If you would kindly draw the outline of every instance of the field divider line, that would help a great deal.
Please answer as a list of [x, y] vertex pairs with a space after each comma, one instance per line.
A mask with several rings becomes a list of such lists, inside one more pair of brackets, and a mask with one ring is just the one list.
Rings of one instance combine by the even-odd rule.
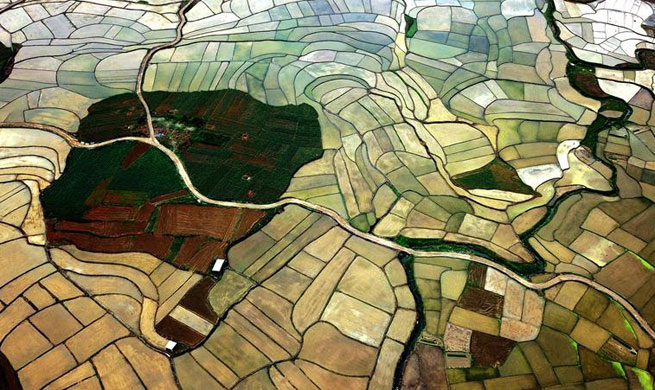
[[187, 22], [186, 13], [196, 2], [196, 0], [187, 0], [180, 8], [177, 13], [179, 19], [179, 23], [176, 27], [176, 37], [171, 41], [154, 47], [149, 49], [142, 60], [137, 76], [136, 85], [136, 94], [144, 109], [146, 115], [148, 130], [150, 139], [157, 142], [155, 136], [151, 113], [150, 109], [143, 95], [143, 85], [147, 68], [154, 55], [159, 51], [174, 47], [176, 45], [183, 39], [183, 33], [182, 31]]
[[[297, 198], [284, 198], [276, 202], [265, 204], [257, 204], [216, 200], [205, 196], [195, 188], [180, 158], [173, 152], [164, 146], [156, 139], [150, 109], [143, 95], [143, 85], [147, 68], [154, 55], [159, 51], [174, 47], [183, 39], [183, 29], [187, 22], [186, 12], [195, 4], [196, 0], [189, 0], [182, 5], [177, 14], [180, 20], [176, 28], [176, 37], [172, 41], [153, 47], [147, 51], [140, 65], [136, 83], [136, 94], [146, 113], [149, 137], [130, 136], [93, 144], [78, 141], [67, 132], [54, 126], [31, 123], [18, 122], [0, 123], [0, 128], [20, 127], [36, 129], [55, 133], [63, 138], [73, 147], [88, 149], [92, 149], [123, 141], [133, 141], [146, 143], [156, 148], [168, 156], [172, 161], [189, 191], [198, 199], [206, 203], [218, 206], [260, 210], [268, 210], [287, 205], [297, 205], [328, 216], [350, 233], [364, 240], [398, 251], [421, 257], [447, 257], [474, 262], [496, 269], [525, 287], [536, 290], [543, 290], [568, 281], [577, 282], [584, 284], [606, 294], [619, 303], [627, 310], [650, 336], [655, 340], [655, 331], [630, 302], [614, 291], [594, 281], [579, 275], [567, 274], [560, 274], [545, 282], [531, 282], [508, 268], [489, 259], [477, 255], [445, 251], [424, 251], [405, 247], [397, 243], [370, 233], [362, 232], [352, 226], [339, 214], [332, 209]], [[27, 1], [19, 0], [0, 9], [0, 14]]]
[[36, 129], [55, 133], [63, 138], [73, 147], [85, 149], [94, 149], [119, 142], [130, 141], [142, 142], [148, 144], [166, 154], [173, 163], [189, 192], [199, 200], [205, 203], [218, 206], [258, 210], [268, 210], [288, 205], [296, 205], [332, 218], [339, 226], [353, 235], [365, 240], [393, 250], [420, 257], [446, 257], [478, 263], [492, 268], [504, 274], [527, 288], [535, 290], [544, 290], [565, 282], [576, 282], [581, 283], [609, 296], [623, 306], [649, 335], [655, 341], [655, 331], [630, 302], [619, 294], [595, 281], [579, 275], [569, 274], [560, 274], [544, 282], [532, 282], [507, 267], [494, 261], [477, 255], [450, 251], [428, 251], [409, 248], [391, 240], [361, 231], [350, 225], [346, 219], [335, 211], [326, 207], [299, 198], [284, 198], [272, 203], [260, 204], [216, 200], [203, 195], [194, 185], [180, 158], [172, 151], [151, 138], [143, 137], [124, 137], [93, 144], [78, 141], [70, 134], [53, 126], [30, 123], [14, 122], [12, 123], [0, 123], [0, 128], [22, 127]]

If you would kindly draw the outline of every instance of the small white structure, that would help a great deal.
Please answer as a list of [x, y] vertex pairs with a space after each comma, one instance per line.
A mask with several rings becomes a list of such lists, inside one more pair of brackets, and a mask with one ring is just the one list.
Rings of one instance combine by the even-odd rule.
[[173, 351], [177, 344], [175, 341], [169, 340], [166, 344], [165, 348], [168, 350]]
[[221, 259], [220, 258], [216, 259], [212, 269], [213, 272], [220, 272], [225, 262], [225, 259]]

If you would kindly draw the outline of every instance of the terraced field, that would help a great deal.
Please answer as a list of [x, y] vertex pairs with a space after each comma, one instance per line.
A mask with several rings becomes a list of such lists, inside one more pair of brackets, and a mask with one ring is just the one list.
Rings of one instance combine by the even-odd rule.
[[332, 1], [205, 0], [85, 1], [0, 0], [0, 389], [45, 390], [652, 390], [655, 386], [655, 100], [655, 2], [638, 0], [356, 0]]
[[[184, 267], [204, 272], [210, 268], [216, 258], [224, 258], [228, 246], [243, 237], [268, 214], [262, 211], [222, 208], [197, 204], [185, 189], [169, 159], [159, 151], [146, 144], [134, 142], [121, 142], [91, 150], [73, 150], [67, 161], [67, 169], [60, 179], [42, 193], [41, 200], [44, 210], [48, 241], [53, 245], [73, 244], [82, 250], [113, 253], [132, 252], [144, 252]], [[148, 181], [141, 180], [145, 176], [149, 177]]]

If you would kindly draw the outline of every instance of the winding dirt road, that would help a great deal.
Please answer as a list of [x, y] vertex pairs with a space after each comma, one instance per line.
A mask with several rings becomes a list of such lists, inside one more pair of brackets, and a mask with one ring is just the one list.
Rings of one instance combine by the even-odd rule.
[[[652, 338], [655, 339], [655, 331], [628, 300], [612, 290], [594, 281], [579, 275], [567, 274], [560, 274], [545, 282], [531, 282], [508, 268], [489, 259], [476, 255], [445, 251], [425, 251], [408, 248], [387, 239], [368, 233], [362, 232], [351, 226], [345, 218], [329, 208], [296, 198], [285, 198], [273, 203], [263, 204], [257, 204], [216, 200], [203, 195], [193, 184], [180, 158], [173, 152], [158, 142], [155, 136], [150, 109], [143, 95], [143, 84], [146, 71], [150, 61], [157, 52], [177, 45], [183, 38], [182, 30], [187, 21], [186, 14], [196, 0], [189, 0], [184, 3], [178, 11], [179, 22], [176, 31], [176, 37], [171, 41], [154, 47], [148, 50], [141, 63], [137, 79], [136, 93], [145, 110], [149, 132], [149, 137], [124, 137], [99, 143], [91, 144], [78, 141], [69, 133], [54, 126], [22, 122], [6, 123], [0, 123], [0, 128], [18, 127], [36, 129], [52, 132], [64, 138], [73, 147], [88, 149], [94, 149], [117, 142], [126, 141], [134, 141], [146, 143], [158, 149], [169, 157], [176, 167], [179, 174], [189, 191], [198, 199], [206, 203], [219, 206], [261, 210], [266, 210], [288, 205], [297, 205], [328, 216], [350, 233], [370, 242], [398, 251], [421, 257], [448, 257], [478, 263], [495, 269], [511, 278], [525, 287], [536, 290], [544, 290], [568, 281], [577, 282], [587, 285], [609, 296], [623, 306]], [[25, 1], [20, 0], [0, 10], [1, 12]]]
[[136, 94], [143, 107], [146, 114], [147, 123], [150, 139], [157, 143], [152, 122], [152, 118], [150, 109], [143, 95], [143, 84], [147, 68], [153, 56], [159, 51], [171, 48], [180, 43], [183, 38], [183, 34], [182, 31], [187, 22], [186, 12], [195, 4], [196, 0], [186, 0], [180, 8], [177, 13], [179, 20], [176, 30], [176, 36], [173, 40], [154, 47], [148, 50], [141, 62], [136, 82]]
[[179, 174], [189, 191], [198, 199], [208, 204], [225, 207], [231, 207], [247, 209], [267, 210], [289, 205], [297, 205], [307, 209], [330, 217], [345, 230], [367, 241], [401, 252], [420, 257], [446, 257], [478, 263], [492, 268], [506, 275], [527, 288], [535, 290], [544, 290], [565, 282], [579, 282], [607, 295], [624, 307], [650, 336], [655, 340], [655, 331], [630, 302], [619, 294], [599, 283], [579, 275], [569, 274], [560, 274], [544, 282], [532, 282], [508, 268], [489, 259], [477, 255], [446, 251], [426, 251], [409, 248], [387, 239], [368, 233], [363, 232], [351, 226], [345, 218], [329, 208], [296, 198], [284, 198], [274, 203], [262, 204], [223, 201], [210, 198], [198, 191], [192, 182], [180, 158], [173, 152], [158, 142], [147, 137], [125, 137], [99, 143], [91, 144], [80, 142], [65, 131], [52, 126], [32, 123], [16, 122], [12, 123], [0, 123], [0, 128], [12, 128], [19, 127], [37, 129], [55, 133], [64, 138], [73, 147], [88, 149], [94, 149], [117, 142], [128, 141], [142, 142], [151, 145], [167, 155], [175, 165]]

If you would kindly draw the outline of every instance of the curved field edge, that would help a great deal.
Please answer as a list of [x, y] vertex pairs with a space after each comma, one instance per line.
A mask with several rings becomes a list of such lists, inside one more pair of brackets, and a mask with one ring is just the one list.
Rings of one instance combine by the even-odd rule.
[[276, 210], [261, 211], [201, 204], [187, 191], [174, 165], [164, 153], [148, 144], [131, 141], [123, 141], [93, 149], [74, 148], [69, 155], [64, 174], [41, 194], [49, 245], [74, 244], [84, 250], [116, 253], [134, 251], [145, 252], [183, 268], [206, 272], [218, 257], [224, 257], [230, 245], [262, 227]]
[[[601, 105], [597, 119], [587, 128], [587, 134], [580, 144], [591, 150], [593, 155], [599, 157], [597, 152], [598, 134], [604, 129], [621, 126], [627, 123], [632, 110], [623, 100], [603, 93], [599, 94], [594, 70], [598, 67], [612, 68], [589, 63], [578, 58], [568, 44], [560, 36], [560, 30], [555, 21], [554, 15], [555, 7], [554, 0], [545, 0], [544, 16], [547, 20], [547, 25], [551, 30], [556, 40], [565, 47], [569, 61], [567, 68], [567, 76], [573, 88], [584, 96], [600, 101]], [[396, 238], [396, 242], [411, 249], [427, 251], [449, 251], [474, 255], [492, 260], [527, 278], [543, 275], [545, 262], [528, 240], [551, 221], [561, 204], [572, 196], [584, 193], [595, 193], [603, 195], [616, 195], [620, 192], [616, 183], [617, 175], [615, 166], [600, 156], [601, 160], [612, 170], [611, 191], [602, 191], [585, 188], [570, 191], [547, 204], [547, 212], [533, 227], [519, 236], [521, 240], [534, 256], [536, 262], [519, 264], [507, 261], [485, 248], [474, 245], [450, 242], [439, 239], [412, 239], [400, 236]], [[419, 317], [411, 338], [406, 346], [395, 373], [395, 383], [398, 388], [403, 384], [404, 371], [411, 353], [419, 343], [425, 323], [425, 315], [420, 294], [416, 291], [413, 277], [412, 260], [402, 262], [414, 287], [412, 290], [418, 303]], [[620, 68], [624, 69], [640, 70], [653, 67], [653, 51], [640, 49], [637, 53], [639, 64], [626, 64]], [[466, 185], [473, 181], [492, 182], [493, 178], [489, 166], [455, 179]], [[603, 111], [617, 110], [622, 114], [617, 117], [603, 116]], [[414, 24], [408, 23], [408, 37], [410, 27]]]
[[[172, 151], [181, 159], [193, 183], [204, 195], [215, 199], [264, 203], [277, 201], [287, 188], [295, 172], [309, 162], [322, 157], [321, 132], [316, 111], [307, 104], [276, 107], [259, 102], [245, 93], [233, 89], [207, 92], [147, 92], [143, 94], [151, 112], [154, 135], [158, 142]], [[147, 136], [149, 132], [146, 115], [135, 94], [124, 94], [105, 99], [91, 106], [88, 115], [81, 122], [77, 137], [82, 142], [96, 143], [131, 136]]]

